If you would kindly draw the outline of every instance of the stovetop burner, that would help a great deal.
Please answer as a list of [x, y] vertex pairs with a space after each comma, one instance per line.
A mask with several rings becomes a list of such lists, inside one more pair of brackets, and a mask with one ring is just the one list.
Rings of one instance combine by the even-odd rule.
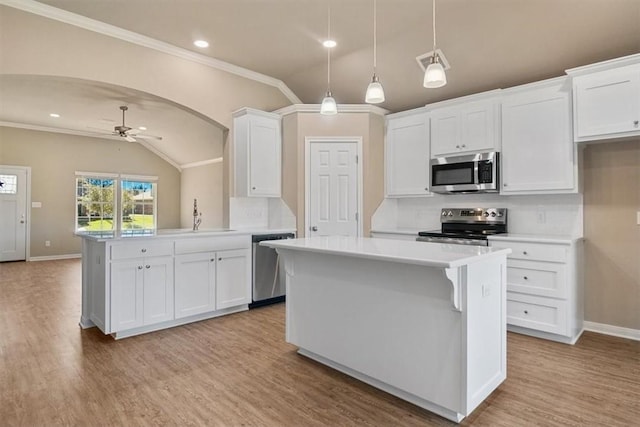
[[488, 236], [507, 232], [507, 208], [446, 208], [441, 211], [440, 219], [442, 225], [441, 230], [424, 231], [417, 233], [422, 237], [429, 237], [453, 239], [461, 239], [486, 240]]

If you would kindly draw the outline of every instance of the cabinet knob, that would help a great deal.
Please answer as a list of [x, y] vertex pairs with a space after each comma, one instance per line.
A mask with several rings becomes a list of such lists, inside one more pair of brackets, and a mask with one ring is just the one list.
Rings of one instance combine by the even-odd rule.
[[150, 265], [147, 265], [145, 266], [147, 270], [148, 269], [150, 268]]
[[210, 259], [211, 262], [214, 262], [215, 260], [215, 258]]
[[528, 311], [526, 310], [524, 310], [524, 314], [528, 314]]
[[139, 266], [137, 267], [139, 270], [143, 269], [143, 266]]
[[218, 257], [218, 261], [222, 261], [222, 260], [221, 256], [219, 259]]
[[504, 188], [505, 187], [509, 185], [507, 183], [503, 183]]
[[256, 190], [256, 187], [252, 187], [252, 190]]
[[144, 248], [142, 249], [141, 250], [142, 253], [146, 253], [147, 250]]
[[462, 144], [462, 148], [466, 148], [466, 145], [464, 144]]
[[640, 122], [639, 120], [635, 120], [633, 123], [635, 127], [638, 127], [640, 123]]
[[523, 280], [528, 280], [528, 277], [526, 276], [522, 277], [525, 279]]
[[523, 255], [528, 255], [527, 251], [523, 251]]
[[430, 189], [427, 187], [425, 187], [425, 191], [428, 191]]
[[456, 145], [456, 148], [459, 149], [460, 149], [460, 145]]

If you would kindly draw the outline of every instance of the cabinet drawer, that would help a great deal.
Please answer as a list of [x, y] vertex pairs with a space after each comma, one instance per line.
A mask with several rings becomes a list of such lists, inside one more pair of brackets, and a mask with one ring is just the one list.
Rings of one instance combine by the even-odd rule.
[[561, 263], [565, 263], [568, 257], [567, 252], [570, 246], [551, 244], [521, 242], [491, 241], [489, 246], [497, 248], [512, 248], [512, 253], [508, 255], [508, 259], [515, 259], [541, 261], [545, 261]]
[[558, 263], [553, 263], [518, 260], [508, 260], [507, 271], [507, 290], [509, 291], [541, 296], [559, 298], [566, 298], [567, 294], [566, 271], [566, 265]]
[[567, 302], [548, 298], [520, 295], [507, 292], [507, 324], [528, 328], [539, 331], [563, 335], [567, 335]]
[[241, 236], [224, 236], [193, 238], [177, 240], [175, 243], [175, 254], [181, 254], [218, 251], [220, 250], [241, 249], [249, 248], [251, 244], [251, 236], [247, 235]]
[[114, 260], [143, 257], [156, 256], [168, 256], [173, 255], [173, 241], [169, 240], [153, 241], [146, 240], [148, 241], [133, 241], [111, 245], [111, 259]]

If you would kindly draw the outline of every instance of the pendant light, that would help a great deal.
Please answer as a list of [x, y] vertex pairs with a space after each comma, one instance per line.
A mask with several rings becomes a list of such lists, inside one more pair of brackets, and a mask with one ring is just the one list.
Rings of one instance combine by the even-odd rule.
[[376, 104], [386, 101], [383, 88], [376, 74], [377, 60], [377, 0], [373, 0], [373, 26], [374, 34], [373, 41], [374, 39], [373, 48], [374, 53], [373, 60], [373, 75], [371, 83], [368, 86], [365, 97], [365, 103]]
[[[330, 88], [330, 57], [331, 47], [327, 47], [327, 88], [327, 92], [322, 102], [320, 110], [320, 114], [325, 115], [333, 115], [337, 114], [337, 105], [335, 100], [332, 95]], [[330, 32], [330, 4], [328, 1], [328, 34], [327, 41], [331, 41]]]
[[423, 84], [425, 88], [438, 88], [446, 85], [447, 81], [445, 71], [436, 52], [436, 15], [435, 0], [432, 0], [433, 8], [433, 54], [430, 59], [430, 63], [425, 72]]

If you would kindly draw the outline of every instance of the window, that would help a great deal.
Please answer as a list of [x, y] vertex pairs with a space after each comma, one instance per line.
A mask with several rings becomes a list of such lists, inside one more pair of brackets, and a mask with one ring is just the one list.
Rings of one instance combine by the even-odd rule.
[[156, 229], [155, 201], [156, 187], [156, 183], [153, 182], [129, 179], [123, 179], [121, 182], [121, 198], [122, 230], [125, 231], [137, 232], [152, 231]]
[[124, 234], [131, 235], [150, 234], [154, 233], [157, 225], [156, 205], [157, 177], [131, 176], [112, 174], [76, 172], [76, 231], [101, 232], [112, 232], [119, 230]]
[[115, 220], [114, 215], [115, 211], [115, 180], [112, 178], [86, 176], [76, 177], [76, 231], [111, 231], [115, 230]]
[[4, 175], [0, 174], [0, 194], [17, 194], [17, 175]]

